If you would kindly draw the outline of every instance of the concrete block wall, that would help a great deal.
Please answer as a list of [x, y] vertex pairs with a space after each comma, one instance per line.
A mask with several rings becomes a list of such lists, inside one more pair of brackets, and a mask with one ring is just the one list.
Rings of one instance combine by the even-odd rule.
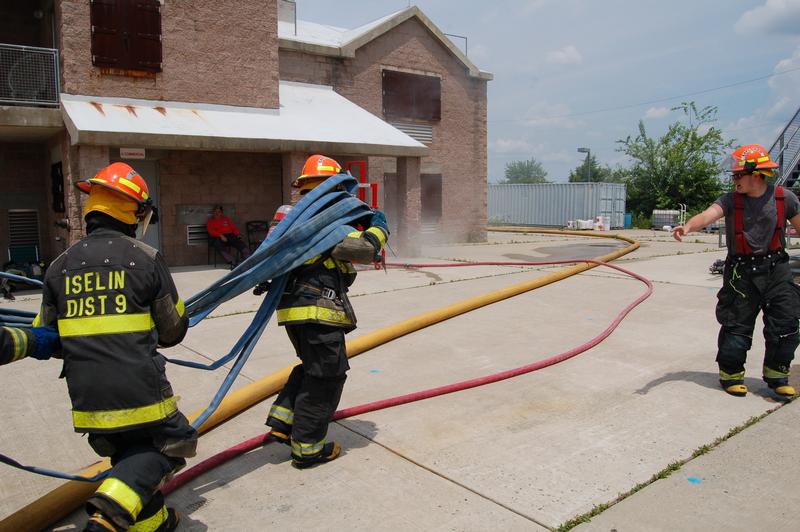
[[184, 204], [189, 205], [216, 204], [235, 205], [235, 212], [230, 216], [240, 230], [245, 241], [245, 222], [252, 220], [270, 220], [278, 206], [282, 204], [282, 159], [280, 154], [220, 152], [171, 151], [159, 161], [159, 176], [161, 240], [161, 250], [169, 265], [205, 264], [207, 260], [207, 246], [188, 246], [186, 242], [186, 226], [178, 220], [178, 206]]
[[162, 1], [162, 44], [163, 70], [153, 79], [101, 74], [99, 68], [92, 66], [91, 53], [90, 0], [61, 0], [56, 3], [57, 32], [60, 39], [62, 91], [71, 94], [206, 103], [265, 108], [278, 108], [278, 73], [277, 6], [275, 0], [219, 0], [212, 2]]
[[[290, 51], [280, 51], [280, 79], [331, 85], [339, 93], [382, 119], [382, 69], [391, 68], [438, 76], [442, 79], [442, 121], [433, 124], [434, 139], [430, 146], [430, 155], [422, 159], [422, 166], [440, 166], [442, 177], [442, 234], [437, 237], [454, 241], [483, 241], [486, 237], [487, 209], [487, 82], [470, 76], [461, 62], [456, 58], [416, 19], [411, 18], [358, 49], [354, 58], [331, 58]], [[369, 159], [369, 180], [379, 183], [380, 189], [388, 193], [400, 193], [394, 183], [384, 183], [384, 165], [389, 159], [374, 157]], [[392, 211], [395, 207], [396, 198], [387, 197], [380, 203]]]

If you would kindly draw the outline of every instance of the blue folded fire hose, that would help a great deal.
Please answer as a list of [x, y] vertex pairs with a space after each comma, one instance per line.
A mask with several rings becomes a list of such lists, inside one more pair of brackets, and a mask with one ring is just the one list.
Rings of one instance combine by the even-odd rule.
[[[341, 242], [353, 230], [350, 222], [371, 214], [369, 207], [354, 196], [358, 181], [345, 173], [328, 179], [305, 195], [251, 255], [233, 270], [200, 292], [187, 299], [185, 305], [190, 327], [200, 322], [221, 304], [263, 283], [269, 282], [269, 290], [250, 324], [228, 354], [209, 364], [176, 359], [166, 359], [171, 363], [204, 370], [215, 370], [234, 359], [234, 363], [219, 389], [207, 407], [192, 423], [195, 428], [200, 427], [213, 413], [227, 394], [262, 334], [278, 304], [290, 271]], [[34, 473], [62, 479], [95, 482], [105, 478], [109, 472], [104, 472], [92, 477], [85, 477], [34, 466], [23, 465], [0, 453], [0, 462]], [[2, 308], [0, 312], [0, 326], [30, 327], [36, 314], [29, 311]], [[0, 271], [0, 276], [10, 280], [42, 286], [42, 282]]]

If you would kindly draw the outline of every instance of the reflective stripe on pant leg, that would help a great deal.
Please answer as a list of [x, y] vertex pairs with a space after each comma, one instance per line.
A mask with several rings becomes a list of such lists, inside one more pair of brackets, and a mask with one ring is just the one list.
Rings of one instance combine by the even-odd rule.
[[135, 522], [128, 530], [130, 532], [154, 532], [164, 523], [168, 520], [169, 514], [166, 506], [162, 504], [162, 507], [156, 511], [156, 513], [151, 516]]
[[292, 439], [291, 443], [292, 451], [292, 455], [304, 458], [318, 454], [322, 451], [325, 443], [326, 443], [325, 439], [312, 443], [300, 442]]
[[[111, 501], [117, 506], [125, 511], [128, 515], [130, 521], [134, 523], [143, 506], [143, 502], [140, 496], [129, 486], [124, 482], [116, 478], [111, 477], [104, 480], [95, 493], [95, 496], [100, 496]], [[112, 513], [101, 506], [102, 513]], [[115, 523], [119, 523], [119, 519], [114, 519]], [[108, 516], [114, 518], [112, 514]]]
[[273, 404], [271, 408], [269, 413], [268, 418], [273, 418], [287, 425], [291, 426], [294, 421], [294, 415], [293, 411], [287, 408], [274, 404]]

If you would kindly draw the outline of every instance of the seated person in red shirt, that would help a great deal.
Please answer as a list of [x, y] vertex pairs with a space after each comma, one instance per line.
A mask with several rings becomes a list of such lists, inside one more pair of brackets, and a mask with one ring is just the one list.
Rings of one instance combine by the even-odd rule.
[[208, 219], [207, 226], [207, 232], [211, 238], [210, 243], [228, 263], [232, 268], [238, 263], [229, 249], [231, 247], [237, 249], [241, 255], [242, 260], [246, 259], [250, 254], [248, 247], [240, 238], [240, 231], [229, 217], [223, 214], [223, 209], [221, 205], [216, 205], [213, 210], [213, 216]]

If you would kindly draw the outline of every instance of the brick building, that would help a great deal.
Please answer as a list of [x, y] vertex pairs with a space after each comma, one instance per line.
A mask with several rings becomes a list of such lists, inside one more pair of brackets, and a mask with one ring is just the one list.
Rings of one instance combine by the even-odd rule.
[[73, 185], [113, 161], [124, 160], [146, 177], [161, 217], [145, 240], [159, 248], [171, 265], [205, 264], [208, 258], [201, 230], [213, 204], [219, 203], [243, 230], [247, 220], [269, 220], [278, 205], [290, 202], [291, 184], [309, 153], [322, 153], [334, 157], [365, 182], [377, 183], [377, 204], [386, 211], [393, 230], [392, 245], [403, 254], [414, 254], [423, 240], [485, 240], [486, 208], [486, 87], [491, 75], [478, 69], [416, 6], [350, 30], [296, 20], [294, 3], [283, 0], [195, 2], [161, 2], [154, 0], [9, 0], [0, 4], [0, 254], [27, 261], [33, 247], [46, 262], [83, 235], [82, 196]]

